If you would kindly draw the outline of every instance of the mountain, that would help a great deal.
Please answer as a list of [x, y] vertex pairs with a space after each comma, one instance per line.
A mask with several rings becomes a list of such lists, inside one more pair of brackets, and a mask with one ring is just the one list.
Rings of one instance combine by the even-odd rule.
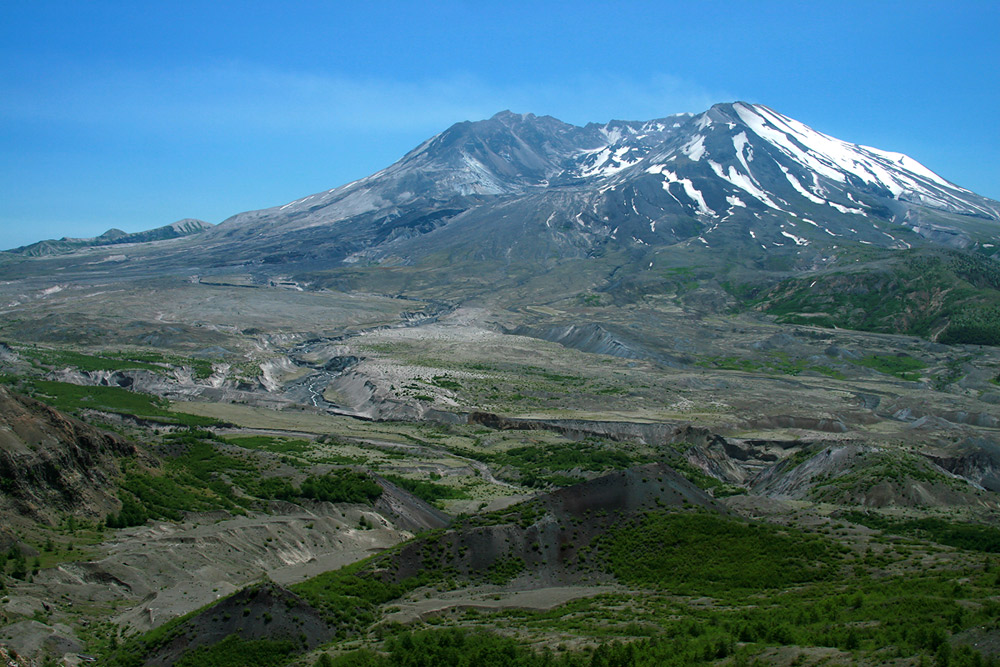
[[[716, 105], [701, 114], [679, 114], [649, 121], [622, 121], [574, 126], [548, 116], [502, 112], [484, 121], [458, 123], [426, 141], [387, 168], [360, 180], [268, 209], [240, 213], [210, 228], [196, 221], [136, 235], [112, 231], [96, 239], [44, 242], [13, 251], [22, 257], [115, 246], [122, 252], [93, 261], [66, 259], [64, 278], [240, 275], [254, 284], [295, 284], [444, 300], [499, 299], [507, 306], [528, 298], [549, 303], [602, 293], [619, 305], [674, 288], [667, 272], [697, 268], [700, 306], [715, 311], [736, 306], [769, 310], [780, 300], [780, 315], [810, 316], [827, 325], [937, 337], [955, 317], [966, 317], [971, 329], [1000, 320], [1000, 283], [996, 263], [1000, 249], [1000, 204], [945, 180], [909, 156], [837, 140], [762, 105], [738, 102]], [[875, 303], [907, 302], [894, 311], [860, 316], [844, 295], [867, 293]], [[38, 270], [50, 276], [53, 266], [35, 267], [10, 255], [0, 259], [0, 276], [12, 280]], [[996, 335], [975, 333], [950, 342], [990, 342]], [[141, 240], [188, 235], [172, 244], [141, 244]], [[928, 261], [942, 269], [925, 271]]]
[[168, 225], [137, 233], [127, 233], [114, 227], [97, 237], [89, 238], [64, 238], [57, 240], [46, 240], [13, 249], [8, 252], [25, 256], [34, 257], [64, 254], [85, 248], [131, 243], [142, 243], [188, 236], [202, 232], [212, 227], [211, 223], [195, 219], [187, 218]]
[[439, 249], [477, 243], [482, 258], [498, 259], [520, 245], [536, 256], [543, 250], [558, 257], [588, 256], [596, 247], [663, 246], [681, 243], [774, 250], [791, 248], [813, 256], [809, 246], [868, 244], [886, 248], [905, 248], [926, 242], [957, 248], [979, 247], [997, 235], [1000, 204], [946, 181], [909, 156], [848, 143], [829, 137], [764, 106], [739, 102], [716, 105], [702, 114], [673, 116], [648, 122], [615, 121], [578, 127], [551, 118], [502, 112], [485, 121], [459, 123], [427, 141], [384, 170], [344, 186], [271, 208], [232, 216], [207, 235], [242, 259], [267, 263], [320, 262], [329, 267], [345, 264], [413, 263]]
[[92, 246], [105, 246], [192, 235], [190, 246], [159, 252], [185, 267], [296, 265], [299, 270], [327, 270], [347, 266], [415, 264], [435, 253], [474, 250], [475, 261], [509, 261], [513, 257], [559, 260], [639, 247], [702, 246], [747, 256], [793, 251], [805, 266], [836, 247], [860, 244], [895, 249], [930, 244], [996, 253], [1000, 204], [953, 184], [906, 155], [853, 144], [823, 134], [760, 104], [717, 104], [702, 114], [680, 114], [650, 121], [614, 121], [577, 127], [548, 116], [502, 112], [485, 121], [458, 123], [414, 148], [396, 163], [366, 178], [281, 205], [231, 216], [216, 227], [190, 220], [136, 235], [113, 230], [97, 238], [45, 241], [11, 251], [23, 255], [47, 255]]

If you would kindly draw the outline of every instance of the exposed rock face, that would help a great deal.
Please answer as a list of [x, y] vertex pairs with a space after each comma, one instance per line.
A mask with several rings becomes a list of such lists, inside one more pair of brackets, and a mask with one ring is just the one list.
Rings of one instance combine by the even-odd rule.
[[529, 336], [561, 344], [567, 347], [590, 353], [603, 354], [624, 358], [641, 358], [651, 356], [636, 351], [636, 345], [622, 340], [598, 324], [589, 323], [581, 325], [568, 325], [543, 329], [522, 326], [510, 331], [516, 335]]
[[939, 455], [928, 455], [929, 459], [944, 469], [971, 481], [990, 491], [1000, 492], [1000, 445], [985, 438], [971, 438], [961, 443], [957, 451]]
[[402, 530], [417, 531], [442, 528], [450, 523], [451, 517], [428, 503], [380, 477], [375, 479], [382, 488], [383, 492], [374, 505], [375, 509], [384, 515], [390, 517], [395, 525]]
[[117, 435], [100, 430], [65, 415], [35, 400], [12, 393], [0, 386], [0, 508], [17, 512], [45, 522], [53, 520], [56, 511], [69, 511], [95, 517], [102, 516], [115, 506], [114, 479], [118, 472], [117, 458], [137, 456], [138, 452], [134, 445]]
[[559, 419], [521, 419], [480, 411], [470, 412], [467, 418], [468, 424], [480, 424], [489, 428], [500, 430], [548, 430], [571, 437], [597, 436], [617, 441], [631, 441], [649, 444], [668, 442], [678, 426], [665, 422], [649, 423]]

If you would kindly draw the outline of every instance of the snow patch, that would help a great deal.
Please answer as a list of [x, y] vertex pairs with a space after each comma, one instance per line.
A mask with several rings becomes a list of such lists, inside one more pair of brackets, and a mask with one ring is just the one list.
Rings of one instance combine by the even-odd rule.
[[[741, 132], [732, 138], [737, 157], [743, 166], [747, 174], [751, 174], [748, 162], [753, 160], [753, 156], [752, 147], [750, 146], [745, 132]], [[748, 154], [744, 155], [745, 149]]]
[[779, 166], [789, 182], [797, 192], [810, 201], [817, 204], [822, 204], [826, 203], [826, 200], [822, 199], [805, 189], [795, 176], [784, 166], [779, 164]]
[[704, 141], [705, 137], [701, 135], [697, 135], [681, 149], [682, 153], [689, 157], [693, 161], [699, 161], [705, 153]]
[[801, 237], [796, 236], [783, 230], [779, 233], [784, 236], [794, 241], [796, 245], [800, 246], [804, 246], [809, 245], [809, 241]]
[[615, 148], [610, 146], [584, 151], [580, 155], [590, 155], [585, 160], [589, 166], [585, 166], [579, 171], [581, 177], [605, 177], [613, 175], [637, 163], [639, 159], [631, 160], [625, 156], [634, 148], [628, 145], [622, 145]]
[[[861, 145], [848, 143], [816, 131], [797, 121], [759, 105], [735, 104], [734, 110], [753, 132], [773, 145], [784, 154], [815, 173], [825, 177], [839, 183], [846, 184], [850, 177], [888, 191], [893, 198], [916, 197], [921, 203], [939, 209], [962, 212], [979, 212], [994, 217], [997, 212], [983, 207], [974, 199], [967, 198], [970, 192], [948, 182], [917, 161], [905, 155]], [[825, 195], [816, 182], [813, 191], [820, 195]], [[865, 205], [852, 197], [852, 202], [861, 206]]]
[[743, 190], [769, 207], [778, 210], [782, 210], [776, 203], [747, 176], [738, 172], [733, 165], [729, 167], [728, 173], [724, 172], [722, 166], [710, 160], [709, 164], [717, 176], [729, 182], [733, 185]]
[[715, 215], [715, 211], [708, 207], [701, 192], [694, 187], [691, 180], [679, 178], [677, 174], [666, 169], [664, 165], [655, 165], [646, 170], [649, 173], [656, 173], [662, 175], [664, 179], [662, 186], [664, 190], [683, 206], [683, 204], [671, 191], [669, 186], [673, 183], [679, 183], [688, 199], [695, 204], [698, 214]]
[[827, 204], [841, 212], [847, 214], [858, 214], [867, 217], [867, 215], [864, 211], [859, 209], [851, 208], [832, 202], [828, 201]]

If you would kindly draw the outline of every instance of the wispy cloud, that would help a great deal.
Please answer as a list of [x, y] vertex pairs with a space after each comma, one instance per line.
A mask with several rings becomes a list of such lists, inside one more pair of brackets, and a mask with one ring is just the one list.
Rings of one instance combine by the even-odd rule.
[[232, 63], [207, 67], [159, 71], [63, 72], [58, 78], [20, 77], [20, 83], [4, 83], [0, 113], [5, 119], [92, 125], [152, 132], [199, 131], [218, 133], [264, 132], [295, 133], [351, 131], [434, 131], [457, 121], [483, 119], [502, 109], [553, 115], [573, 124], [614, 118], [645, 119], [683, 111], [699, 111], [729, 96], [665, 73], [646, 79], [633, 79], [613, 73], [586, 75], [573, 80], [539, 81], [515, 85], [498, 84], [469, 75], [411, 81], [355, 78], [341, 75], [288, 71]]

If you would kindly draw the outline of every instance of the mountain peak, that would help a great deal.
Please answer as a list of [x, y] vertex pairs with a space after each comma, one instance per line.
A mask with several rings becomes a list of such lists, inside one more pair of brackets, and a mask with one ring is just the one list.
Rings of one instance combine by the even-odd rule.
[[558, 255], [584, 253], [597, 246], [700, 244], [706, 248], [739, 246], [752, 253], [785, 252], [819, 255], [828, 247], [857, 243], [904, 249], [923, 238], [961, 248], [980, 241], [997, 245], [987, 229], [963, 222], [961, 216], [1000, 220], [1000, 205], [947, 182], [910, 157], [837, 140], [760, 104], [738, 101], [717, 104], [700, 114], [679, 114], [649, 121], [613, 121], [576, 126], [553, 118], [503, 110], [484, 120], [457, 123], [419, 145], [394, 164], [371, 176], [273, 208], [234, 216], [206, 234], [208, 238], [239, 240], [241, 257], [308, 257], [319, 263], [378, 261], [389, 256], [415, 262], [431, 248], [450, 246], [508, 249], [521, 242]]
[[515, 113], [508, 109], [497, 112], [497, 113], [492, 116], [490, 120], [499, 120], [503, 121], [512, 120], [522, 121], [535, 118], [534, 114], [529, 113], [525, 114]]

